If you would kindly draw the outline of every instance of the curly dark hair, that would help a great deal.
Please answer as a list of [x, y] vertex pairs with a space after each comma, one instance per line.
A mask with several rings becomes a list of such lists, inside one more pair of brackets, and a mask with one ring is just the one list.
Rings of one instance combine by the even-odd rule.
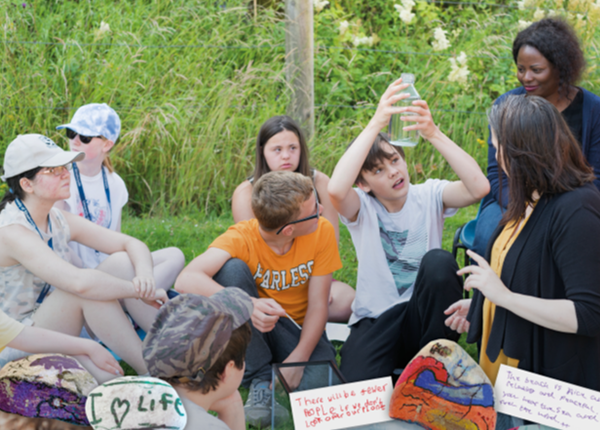
[[559, 72], [559, 95], [567, 97], [569, 91], [569, 87], [579, 80], [586, 65], [584, 55], [580, 46], [579, 40], [572, 27], [562, 18], [553, 17], [540, 20], [518, 33], [514, 41], [512, 50], [515, 63], [517, 63], [517, 57], [520, 50], [523, 46], [530, 46], [538, 50]]

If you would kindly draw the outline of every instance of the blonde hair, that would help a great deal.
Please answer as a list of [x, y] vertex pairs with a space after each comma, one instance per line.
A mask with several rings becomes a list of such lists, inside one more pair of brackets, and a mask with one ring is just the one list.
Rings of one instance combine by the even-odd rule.
[[312, 194], [314, 189], [313, 184], [311, 179], [299, 173], [286, 171], [264, 173], [253, 186], [251, 203], [252, 209], [261, 227], [268, 231], [274, 230], [294, 220], [300, 212], [301, 206]]
[[[111, 161], [109, 153], [106, 153], [102, 163], [103, 166], [106, 167], [110, 174], [114, 172], [114, 167], [112, 161]], [[99, 137], [104, 140], [108, 140], [106, 137], [102, 136]]]
[[112, 173], [114, 172], [114, 168], [111, 159], [110, 161], [110, 157], [107, 153], [102, 163], [103, 166], [107, 168], [110, 173]]

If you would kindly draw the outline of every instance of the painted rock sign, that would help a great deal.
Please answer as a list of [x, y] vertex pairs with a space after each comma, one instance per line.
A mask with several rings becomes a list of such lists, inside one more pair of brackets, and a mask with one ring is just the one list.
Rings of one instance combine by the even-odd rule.
[[58, 354], [36, 354], [7, 363], [0, 371], [0, 410], [32, 418], [52, 418], [80, 425], [88, 425], [85, 410], [86, 395], [98, 385], [95, 379], [74, 358]]
[[494, 407], [493, 387], [482, 369], [458, 344], [447, 340], [432, 341], [423, 348], [404, 370], [397, 383], [392, 396], [390, 406], [390, 417], [401, 420], [414, 423], [431, 430], [461, 429], [472, 430], [494, 430], [496, 422], [496, 413]]
[[128, 376], [115, 379], [99, 386], [89, 394], [86, 405], [86, 411], [90, 424], [95, 430], [133, 429], [153, 429], [157, 428], [179, 430], [185, 427], [187, 420], [187, 415], [178, 394], [171, 385], [157, 378], [147, 377]]

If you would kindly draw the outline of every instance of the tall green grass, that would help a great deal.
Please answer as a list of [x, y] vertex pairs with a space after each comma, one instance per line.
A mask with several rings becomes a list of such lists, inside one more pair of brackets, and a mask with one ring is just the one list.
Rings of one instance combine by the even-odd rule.
[[[130, 205], [136, 214], [221, 213], [229, 208], [232, 191], [253, 168], [255, 137], [261, 124], [271, 116], [285, 113], [292, 93], [285, 81], [285, 22], [276, 8], [259, 9], [257, 16], [249, 12], [248, 0], [155, 0], [113, 1], [37, 0], [19, 3], [0, 0], [0, 107], [0, 152], [18, 133], [44, 133], [65, 146], [67, 141], [54, 127], [68, 121], [77, 107], [90, 102], [106, 102], [116, 109], [122, 118], [122, 134], [112, 154], [117, 171], [125, 178], [130, 194]], [[419, 2], [415, 9], [420, 21], [410, 28], [399, 21], [391, 1], [331, 0], [329, 7], [315, 15], [315, 69], [316, 135], [310, 144], [312, 165], [329, 174], [346, 145], [366, 125], [385, 87], [404, 70], [416, 73], [418, 90], [429, 103], [439, 126], [485, 167], [487, 130], [485, 115], [452, 112], [484, 112], [497, 95], [516, 86], [513, 67], [508, 47], [516, 31], [517, 14], [486, 7], [455, 7]], [[386, 51], [431, 52], [431, 28], [440, 25], [457, 32], [446, 55], [467, 51], [471, 73], [467, 87], [447, 80], [450, 67], [448, 56], [399, 54]], [[430, 145], [424, 142], [407, 154], [413, 182], [432, 176], [453, 178], [453, 171]], [[336, 49], [353, 46], [339, 38], [337, 27], [342, 18], [360, 22], [366, 34], [377, 33], [381, 41], [373, 47], [383, 52]], [[598, 71], [592, 66], [583, 85], [598, 93]], [[110, 32], [100, 34], [101, 21], [109, 24]], [[595, 42], [588, 47], [594, 53]]]

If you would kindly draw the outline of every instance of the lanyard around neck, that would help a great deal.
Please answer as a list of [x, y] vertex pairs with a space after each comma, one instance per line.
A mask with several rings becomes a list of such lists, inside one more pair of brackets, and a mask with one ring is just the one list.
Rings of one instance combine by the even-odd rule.
[[[84, 214], [85, 218], [92, 222], [94, 221], [91, 216], [85, 194], [83, 187], [79, 170], [76, 164], [77, 163], [73, 163], [73, 171]], [[104, 165], [101, 169], [103, 179], [103, 183], [108, 204], [109, 220], [107, 228], [110, 228], [112, 221], [112, 208], [111, 203], [110, 192], [107, 177]]]
[[[36, 224], [27, 208], [19, 198], [15, 198], [15, 203], [19, 209], [23, 212], [27, 220], [31, 226], [35, 228], [41, 239], [45, 242], [45, 240], [41, 232]], [[50, 248], [53, 249], [52, 234], [52, 228], [50, 216], [49, 214], [47, 220], [48, 224], [48, 228], [51, 236], [47, 243]]]
[[[23, 212], [27, 220], [35, 229], [39, 235], [41, 239], [45, 242], [45, 240], [41, 232], [36, 224], [27, 208], [19, 198], [15, 198], [15, 203], [19, 209]], [[50, 285], [46, 282], [36, 301], [36, 308], [42, 303], [45, 297], [48, 293], [50, 289]], [[46, 242], [49, 247], [53, 250], [52, 228], [50, 215], [48, 213], [48, 220], [47, 218], [49, 233], [50, 231], [50, 239]]]

